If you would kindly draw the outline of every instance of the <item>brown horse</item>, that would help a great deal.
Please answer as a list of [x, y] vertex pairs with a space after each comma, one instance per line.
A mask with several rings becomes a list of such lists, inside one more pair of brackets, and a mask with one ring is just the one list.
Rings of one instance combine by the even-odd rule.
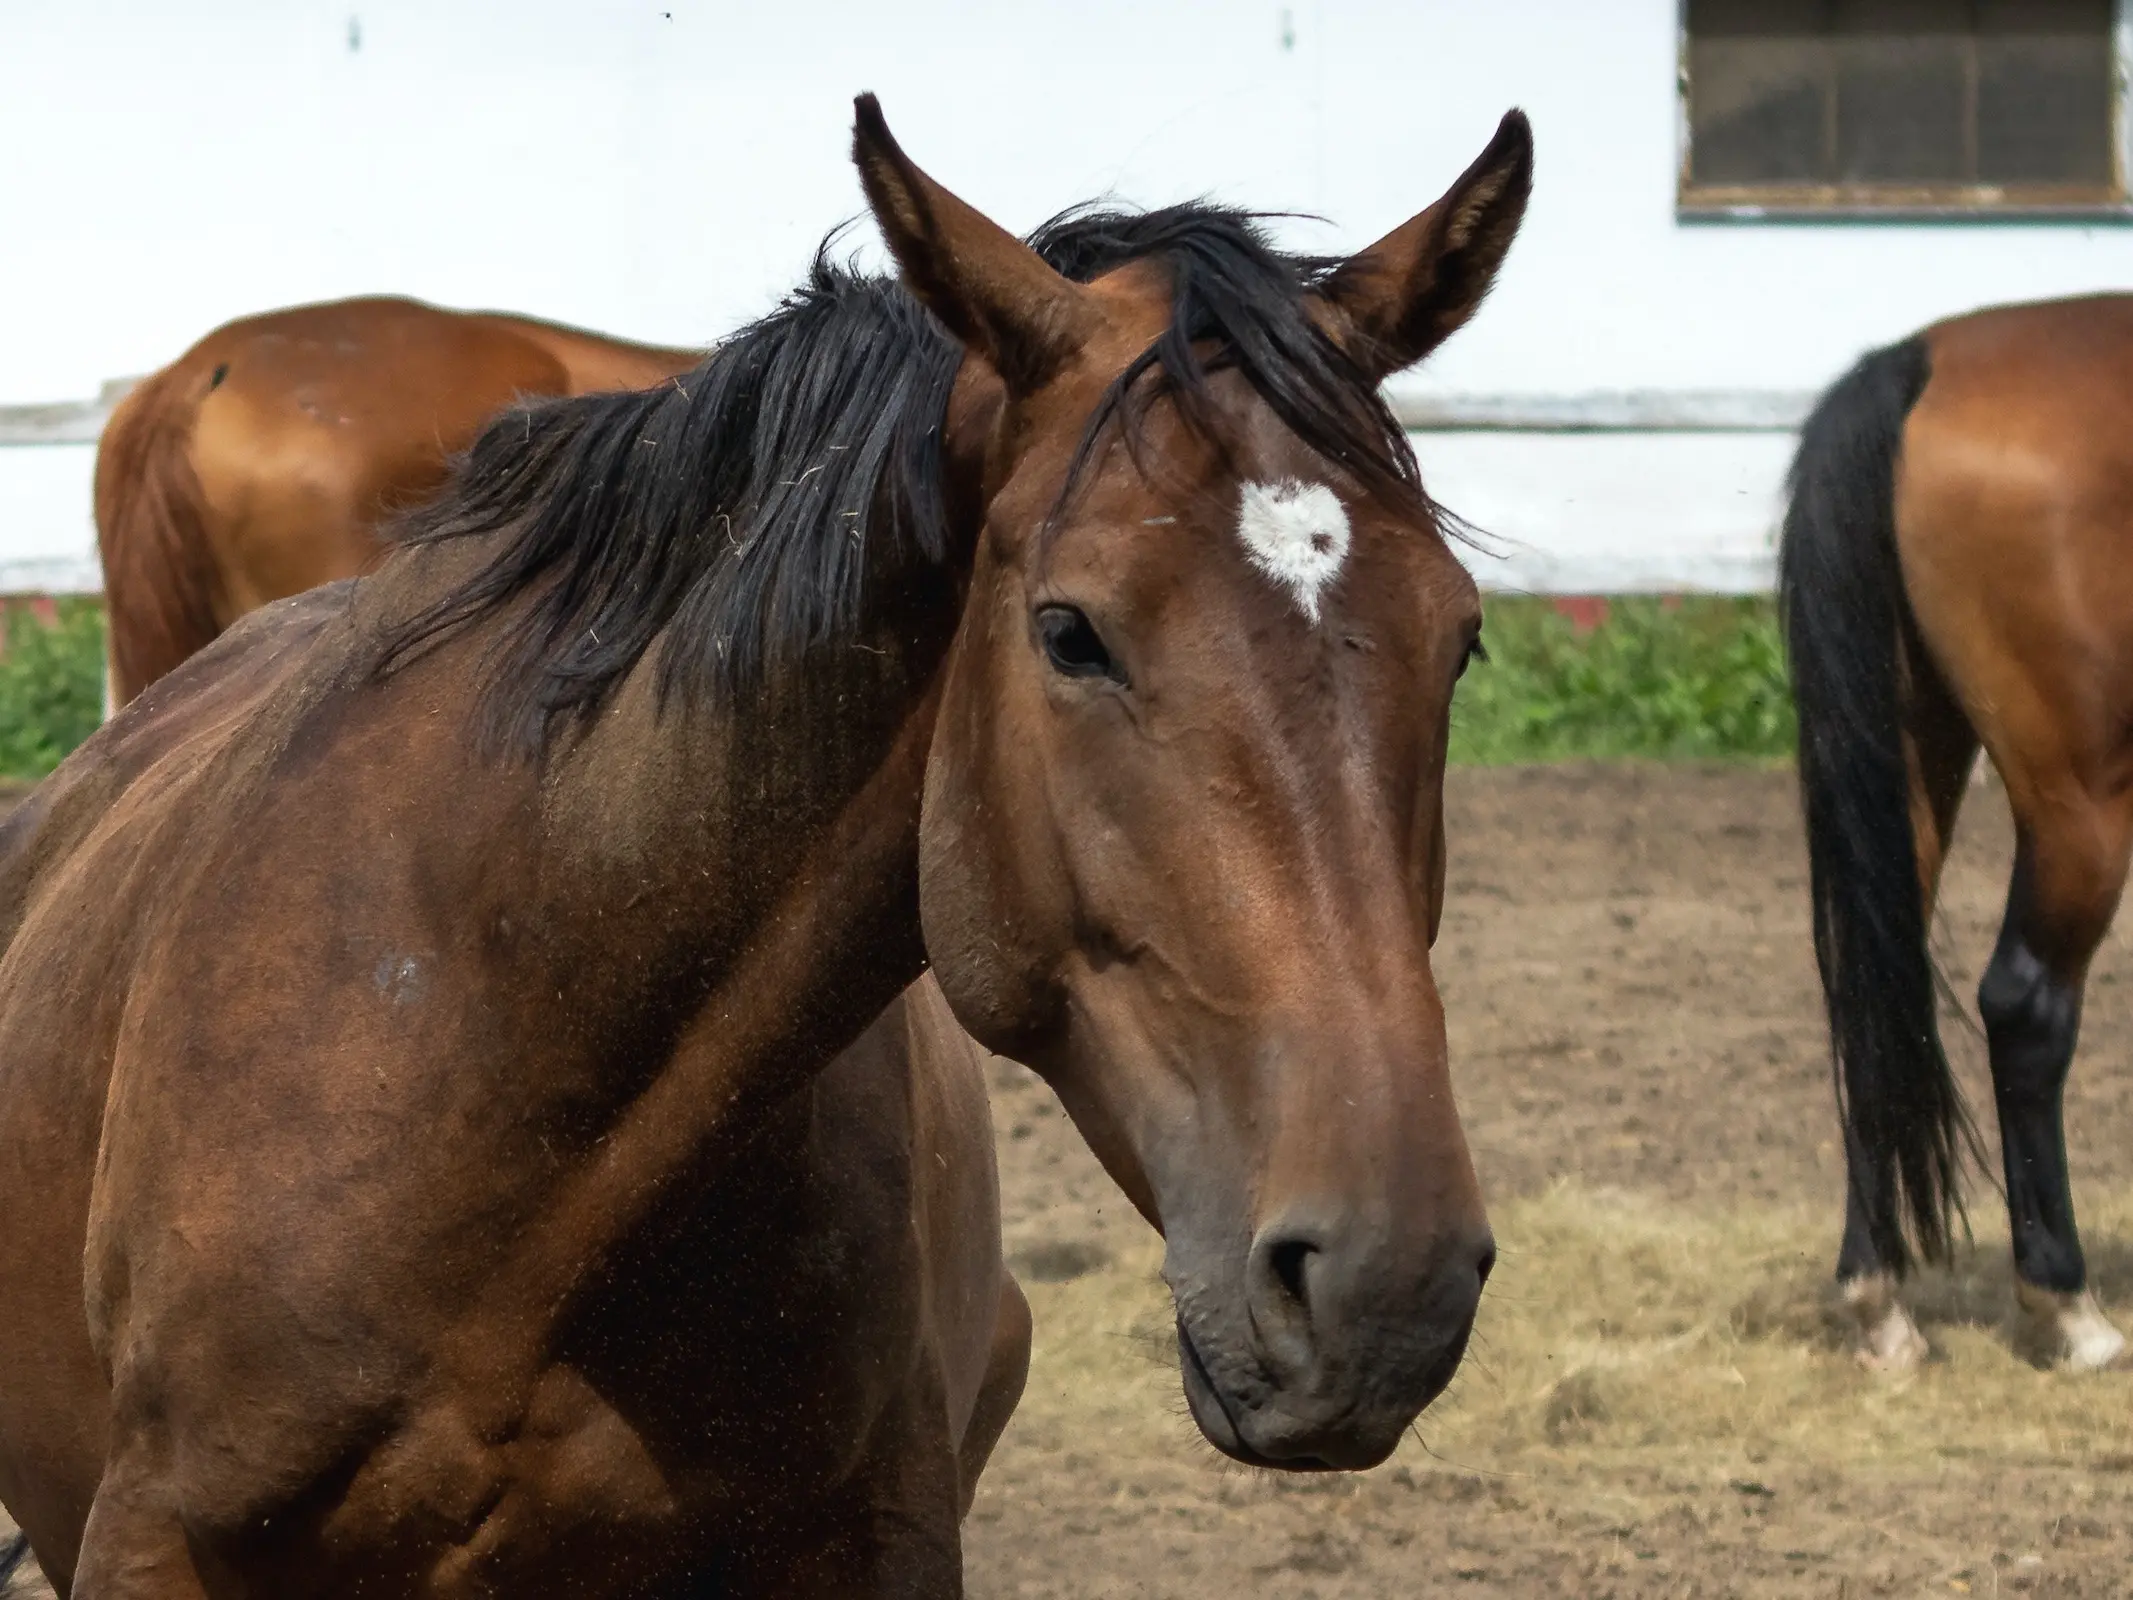
[[[811, 1569], [864, 1571], [865, 1555], [846, 1542], [865, 1519], [853, 1502], [893, 1479], [938, 1471], [959, 1515], [1019, 1396], [1028, 1359], [1029, 1311], [1002, 1261], [990, 1125], [978, 1055], [929, 981], [912, 987], [806, 1087], [764, 1116], [753, 1138], [767, 1159], [718, 1175], [670, 1215], [660, 1235], [620, 1254], [607, 1294], [570, 1333], [578, 1377], [548, 1376], [526, 1424], [604, 1447], [593, 1386], [674, 1376], [700, 1389], [706, 1367], [749, 1404], [720, 1414], [724, 1448], [786, 1461], [777, 1489], [815, 1502], [777, 1530], [783, 1546], [750, 1553], [800, 1588]], [[341, 584], [277, 606], [178, 673], [149, 714], [125, 718], [101, 764], [69, 768], [29, 802], [39, 814], [17, 837], [34, 851], [65, 850], [72, 829], [105, 821], [150, 768], [209, 758], [222, 719], [244, 715], [278, 683], [278, 662], [342, 615]], [[53, 1504], [109, 1434], [110, 1412], [57, 1385], [0, 1396], [16, 1423], [75, 1455], [67, 1475], [0, 1473], [0, 1489], [25, 1528], [52, 1514], [78, 1526], [80, 1511]], [[358, 1361], [384, 1353], [363, 1324], [406, 1304], [389, 1282], [376, 1284], [377, 1305], [341, 1308], [342, 1326], [291, 1329], [270, 1298], [247, 1301], [235, 1337], [276, 1342], [275, 1374], [285, 1380], [343, 1339]], [[26, 1250], [6, 1257], [0, 1343], [22, 1348], [33, 1318], [55, 1314], [54, 1296], [82, 1292], [74, 1266]], [[567, 1449], [560, 1461], [562, 1501], [545, 1509], [609, 1561], [620, 1592], [639, 1592], [642, 1572], [625, 1521], [602, 1527], [612, 1504], [572, 1502]], [[84, 1176], [74, 1151], [36, 1148], [37, 1134], [68, 1114], [49, 1081], [9, 1100], [17, 1158], [78, 1185]], [[326, 1251], [343, 1271], [362, 1277], [392, 1269], [391, 1258], [350, 1259], [362, 1246], [298, 1221], [272, 1234], [280, 1252]], [[201, 1139], [226, 1181], [288, 1189], [296, 1175], [252, 1168], [219, 1140]], [[362, 1084], [332, 1086], [306, 1109], [319, 1120], [378, 1115]], [[317, 1593], [316, 1556], [281, 1553], [263, 1593]], [[403, 964], [371, 975], [394, 1007], [421, 1003], [422, 971]], [[367, 1138], [307, 1141], [346, 1160], [377, 1159], [378, 1130]], [[51, 1579], [68, 1595], [75, 1552], [38, 1540]], [[638, 1392], [635, 1405], [671, 1429], [699, 1417]], [[823, 1436], [849, 1452], [842, 1483], [806, 1445]], [[675, 1319], [648, 1331], [631, 1325], [633, 1295]], [[654, 1475], [622, 1451], [624, 1494]], [[647, 1427], [635, 1453], [660, 1458], [667, 1440]], [[723, 1573], [746, 1593], [752, 1563], [735, 1560]], [[614, 1364], [619, 1344], [647, 1371]]]
[[[164, 626], [183, 617], [183, 573], [198, 567], [213, 575], [215, 634], [250, 609], [374, 567], [387, 551], [394, 509], [416, 506], [444, 482], [451, 456], [513, 399], [646, 387], [696, 366], [702, 354], [647, 347], [504, 314], [451, 312], [402, 298], [369, 298], [281, 310], [226, 325], [150, 380], [105, 433], [97, 492], [108, 586], [121, 592], [114, 659], [137, 663], [145, 644], [159, 669], [124, 684], [125, 699], [213, 640], [204, 624], [187, 636]], [[913, 1188], [912, 1231], [943, 1243], [911, 1262], [906, 1238], [883, 1237], [869, 1250], [877, 1269], [924, 1285], [944, 1324], [927, 1329], [926, 1359], [939, 1361], [947, 1387], [964, 1504], [1019, 1395], [1029, 1353], [1029, 1309], [999, 1256], [996, 1179], [975, 1052], [928, 978], [915, 985], [815, 1082], [817, 1131], [799, 1193], [852, 1232], [898, 1215], [877, 1174], [885, 1170], [926, 1180]], [[172, 398], [204, 390], [190, 429], [169, 427]], [[838, 1308], [856, 1323], [870, 1311], [865, 1299]]]
[[112, 701], [122, 705], [253, 608], [325, 582], [370, 571], [385, 554], [379, 524], [427, 497], [444, 482], [447, 461], [514, 398], [573, 395], [649, 386], [693, 369], [703, 352], [640, 345], [518, 316], [450, 311], [403, 298], [363, 298], [280, 310], [227, 323], [135, 388], [116, 409], [99, 443], [95, 506], [107, 606]]
[[1988, 1039], [2025, 1343], [2075, 1369], [2111, 1365], [2126, 1347], [2090, 1292], [2071, 1200], [2061, 1109], [2088, 965], [2121, 899], [2133, 837], [2133, 586], [2125, 556], [2133, 505], [2133, 297], [2111, 296], [1993, 309], [1950, 320], [1865, 358], [1824, 396], [1802, 434], [1779, 562], [1800, 724], [1800, 768], [1811, 856], [1816, 949], [1827, 1000], [1849, 1156], [1847, 1218], [1837, 1273], [1870, 1366], [1915, 1366], [1927, 1346], [1895, 1294], [1915, 1240], [1928, 1258], [1947, 1253], [1964, 1149], [1976, 1140], [1939, 1039], [1927, 932], [1942, 864], [1980, 745], [2005, 782], [2018, 839], [2003, 926], [1977, 995]]
[[402, 552], [371, 577], [268, 608], [134, 703], [42, 787], [0, 838], [0, 1212], [0, 1495], [83, 1600], [240, 1594], [954, 1593], [965, 1461], [928, 1329], [956, 1321], [912, 1265], [957, 1242], [923, 1235], [900, 1261], [870, 1241], [918, 1230], [893, 1182], [858, 1232], [790, 1205], [823, 1071], [931, 963], [961, 1025], [1046, 1074], [1108, 1168], [1165, 1236], [1187, 1398], [1207, 1437], [1240, 1460], [1301, 1469], [1380, 1461], [1458, 1365], [1493, 1248], [1454, 1106], [1428, 950], [1443, 892], [1442, 771], [1451, 687], [1476, 642], [1480, 609], [1375, 385], [1461, 326], [1485, 294], [1526, 206], [1531, 136], [1515, 113], [1442, 200], [1346, 263], [1284, 258], [1243, 215], [1206, 206], [1069, 216], [1023, 245], [912, 166], [863, 99], [854, 156], [903, 284], [818, 268], [790, 303], [663, 390], [551, 402], [490, 427]]

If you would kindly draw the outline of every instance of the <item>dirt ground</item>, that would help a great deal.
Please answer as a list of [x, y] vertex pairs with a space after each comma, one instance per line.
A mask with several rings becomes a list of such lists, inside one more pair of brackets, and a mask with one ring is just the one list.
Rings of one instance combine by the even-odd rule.
[[[1436, 960], [1451, 1024], [1455, 1082], [1503, 1251], [1466, 1368], [1392, 1464], [1360, 1477], [1294, 1479], [1235, 1468], [1200, 1442], [1180, 1398], [1154, 1239], [1104, 1179], [1041, 1084], [999, 1063], [995, 1098], [1010, 1247], [1036, 1310], [1039, 1343], [1029, 1388], [966, 1526], [968, 1583], [976, 1599], [1101, 1596], [1604, 1596], [2133, 1595], [2133, 1374], [2071, 1377], [2031, 1367], [2010, 1349], [2004, 1215], [1987, 1179], [1972, 1184], [1978, 1245], [1916, 1291], [1936, 1359], [1911, 1380], [1877, 1381], [1850, 1363], [1825, 1312], [1842, 1185], [1805, 922], [1804, 863], [1789, 773], [1609, 767], [1456, 772], [1450, 784], [1451, 895]], [[2098, 964], [2067, 1114], [2094, 1279], [2123, 1322], [2133, 1315], [2133, 936], [2115, 933]], [[1947, 888], [1941, 940], [1957, 993], [1970, 993], [1995, 929], [2010, 845], [2003, 804], [1991, 788], [1974, 792]], [[1948, 1031], [1982, 1108], [1982, 1048], [1954, 1025]]]

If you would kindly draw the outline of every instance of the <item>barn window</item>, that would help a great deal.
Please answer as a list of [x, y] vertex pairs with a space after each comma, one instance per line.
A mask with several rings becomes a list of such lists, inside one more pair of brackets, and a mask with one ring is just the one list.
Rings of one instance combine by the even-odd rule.
[[2120, 127], [2121, 84], [2115, 0], [1685, 0], [1682, 59], [1684, 145], [1678, 201], [1684, 216], [2018, 213], [2088, 214], [2122, 207], [2127, 199]]

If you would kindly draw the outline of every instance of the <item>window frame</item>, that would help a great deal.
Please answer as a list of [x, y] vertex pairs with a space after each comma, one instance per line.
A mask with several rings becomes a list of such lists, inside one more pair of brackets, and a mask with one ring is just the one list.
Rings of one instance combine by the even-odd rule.
[[1690, 0], [1676, 0], [1676, 220], [1684, 222], [1776, 222], [1863, 223], [1912, 221], [2010, 223], [2133, 223], [2133, 0], [2110, 0], [2112, 179], [2104, 190], [2088, 184], [1881, 184], [1854, 187], [1780, 183], [1733, 185], [1697, 183], [1692, 177]]

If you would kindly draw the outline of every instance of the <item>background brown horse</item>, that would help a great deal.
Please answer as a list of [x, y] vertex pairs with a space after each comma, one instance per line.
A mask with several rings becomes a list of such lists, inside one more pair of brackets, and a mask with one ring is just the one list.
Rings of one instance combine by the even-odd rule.
[[641, 388], [690, 370], [702, 352], [641, 345], [519, 316], [446, 310], [409, 299], [376, 297], [302, 306], [240, 319], [219, 328], [133, 390], [118, 406], [99, 441], [94, 500], [107, 608], [111, 699], [122, 705], [252, 608], [328, 581], [369, 571], [383, 555], [379, 524], [423, 499], [443, 482], [448, 459], [514, 398]]
[[2061, 1108], [2089, 963], [2119, 904], [2133, 842], [2133, 297], [2110, 296], [1992, 309], [1948, 321], [1865, 358], [1824, 396], [1804, 429], [1780, 555], [1780, 580], [1800, 722], [1800, 768], [1812, 865], [1815, 938], [1835, 1049], [1849, 1158], [1847, 1216], [1838, 1272], [1872, 1365], [1911, 1367], [1926, 1347], [1894, 1290], [1910, 1259], [1907, 1225], [1928, 1257], [1945, 1254], [1970, 1124], [1937, 1035], [1936, 980], [1926, 939], [1942, 863], [1980, 744], [2004, 780], [2016, 827], [2015, 861], [2000, 938], [1977, 994], [1987, 1033], [2021, 1308], [2043, 1353], [2079, 1369], [2114, 1363], [2126, 1345], [2089, 1293], [2070, 1191]]

